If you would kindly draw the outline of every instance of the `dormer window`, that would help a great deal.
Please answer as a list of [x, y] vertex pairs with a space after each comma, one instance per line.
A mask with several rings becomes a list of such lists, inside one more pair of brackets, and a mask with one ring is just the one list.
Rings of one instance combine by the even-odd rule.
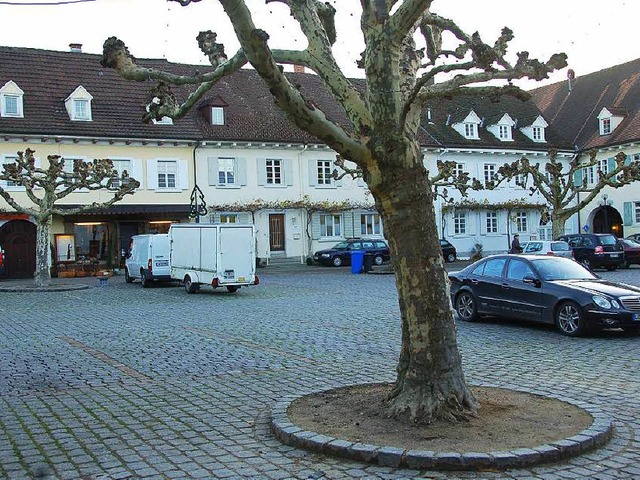
[[453, 123], [452, 126], [458, 133], [467, 139], [475, 140], [479, 139], [478, 127], [482, 121], [474, 111], [471, 111], [463, 121], [458, 123]]
[[464, 124], [465, 132], [465, 137], [468, 138], [477, 138], [477, 125], [473, 123], [466, 123]]
[[537, 143], [546, 143], [546, 138], [545, 129], [549, 126], [542, 116], [538, 116], [530, 125], [520, 128], [520, 131], [530, 139]]
[[509, 141], [513, 141], [513, 135], [512, 130], [515, 125], [515, 121], [507, 114], [504, 114], [496, 123], [487, 125], [487, 130], [493, 134], [497, 138], [501, 141], [505, 142]]
[[0, 117], [14, 117], [23, 118], [23, 95], [24, 93], [15, 82], [9, 80], [0, 90]]
[[626, 110], [619, 108], [608, 108], [604, 107], [601, 111], [597, 118], [598, 118], [599, 122], [599, 131], [600, 135], [608, 135], [612, 133], [615, 129], [622, 121], [626, 114]]
[[83, 87], [79, 86], [70, 96], [65, 99], [65, 105], [70, 118], [73, 121], [92, 121], [92, 114], [91, 103], [93, 99], [92, 95]]
[[224, 107], [214, 106], [215, 107], [211, 107], [211, 124], [214, 125], [224, 125], [225, 123]]

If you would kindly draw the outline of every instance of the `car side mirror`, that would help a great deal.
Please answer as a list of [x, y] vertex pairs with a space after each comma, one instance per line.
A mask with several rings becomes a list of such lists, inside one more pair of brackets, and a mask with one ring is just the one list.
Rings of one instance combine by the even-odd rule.
[[541, 282], [538, 278], [531, 276], [526, 276], [523, 278], [523, 282], [526, 283], [531, 284], [538, 288], [541, 286]]

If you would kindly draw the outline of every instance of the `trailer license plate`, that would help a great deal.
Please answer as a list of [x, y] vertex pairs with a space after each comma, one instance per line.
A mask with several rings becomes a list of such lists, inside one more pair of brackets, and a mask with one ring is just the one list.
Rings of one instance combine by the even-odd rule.
[[233, 279], [235, 276], [234, 270], [226, 270], [223, 275], [224, 279]]

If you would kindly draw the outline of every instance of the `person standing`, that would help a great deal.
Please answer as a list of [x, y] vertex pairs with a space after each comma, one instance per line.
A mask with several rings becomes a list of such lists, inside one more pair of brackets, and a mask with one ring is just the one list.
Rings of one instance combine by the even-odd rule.
[[520, 246], [519, 235], [520, 234], [515, 234], [513, 239], [509, 253], [522, 253], [523, 251], [522, 247]]

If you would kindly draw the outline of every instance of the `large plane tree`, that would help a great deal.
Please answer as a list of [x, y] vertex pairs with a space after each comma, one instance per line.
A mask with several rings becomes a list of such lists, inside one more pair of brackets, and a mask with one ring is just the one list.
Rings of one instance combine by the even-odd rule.
[[[428, 423], [438, 419], [458, 420], [477, 414], [478, 404], [464, 379], [444, 266], [440, 251], [434, 208], [434, 195], [419, 143], [420, 118], [424, 107], [441, 98], [462, 95], [523, 96], [523, 92], [511, 84], [510, 80], [524, 78], [539, 80], [546, 78], [550, 71], [566, 66], [566, 55], [558, 54], [543, 62], [532, 59], [526, 51], [509, 58], [506, 49], [514, 34], [506, 26], [493, 43], [485, 43], [478, 33], [468, 34], [451, 19], [442, 17], [432, 10], [433, 0], [360, 0], [361, 12], [360, 25], [365, 47], [359, 62], [366, 79], [366, 91], [357, 88], [338, 66], [333, 49], [337, 33], [334, 21], [336, 11], [330, 3], [316, 0], [266, 0], [286, 4], [307, 40], [306, 48], [299, 50], [278, 50], [269, 48], [269, 34], [255, 25], [247, 0], [218, 0], [230, 20], [241, 48], [229, 57], [213, 31], [201, 32], [196, 39], [213, 67], [209, 71], [182, 76], [138, 66], [123, 42], [113, 37], [104, 42], [103, 65], [116, 69], [122, 77], [139, 81], [158, 80], [148, 116], [180, 118], [208, 92], [218, 79], [250, 63], [268, 86], [276, 102], [297, 126], [313, 135], [360, 169], [384, 222], [386, 235], [395, 256], [395, 273], [401, 314], [402, 340], [395, 387], [387, 400], [389, 416], [409, 416], [415, 423]], [[302, 65], [317, 74], [335, 100], [341, 104], [350, 122], [348, 129], [328, 120], [321, 108], [309, 98], [305, 98], [283, 71], [282, 64]], [[172, 94], [171, 85], [194, 85], [191, 95], [181, 102]], [[199, 0], [174, 0], [185, 6]], [[486, 84], [493, 79], [504, 85]]]
[[[139, 185], [138, 181], [130, 177], [126, 171], [119, 173], [115, 171], [111, 159], [97, 159], [91, 162], [73, 159], [73, 169], [65, 169], [65, 159], [57, 155], [48, 155], [47, 165], [42, 167], [37, 165], [33, 150], [27, 149], [23, 152], [19, 152], [15, 161], [4, 164], [0, 176], [1, 180], [13, 186], [24, 188], [25, 199], [19, 199], [0, 186], [0, 195], [15, 212], [29, 215], [34, 219], [36, 226], [36, 270], [34, 274], [34, 281], [37, 286], [48, 286], [51, 280], [51, 255], [50, 240], [53, 215], [71, 215], [94, 209], [105, 208], [121, 200], [128, 194], [132, 194]], [[100, 190], [110, 189], [113, 194], [109, 200], [102, 202], [96, 202], [67, 209], [58, 202], [77, 190]]]

